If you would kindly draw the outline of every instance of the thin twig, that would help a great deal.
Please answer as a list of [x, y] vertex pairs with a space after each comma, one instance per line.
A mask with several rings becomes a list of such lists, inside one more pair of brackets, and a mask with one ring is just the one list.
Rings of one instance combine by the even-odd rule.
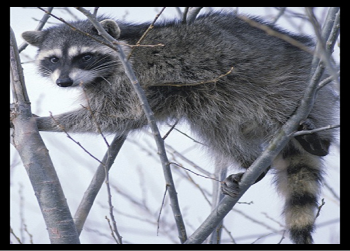
[[99, 7], [94, 7], [94, 11], [93, 14], [96, 18], [97, 14]]
[[189, 10], [190, 7], [185, 7], [184, 12], [182, 14], [182, 24], [186, 24], [187, 14]]
[[153, 84], [146, 87], [161, 86], [166, 86], [181, 87], [194, 86], [206, 84], [211, 83], [215, 83], [219, 81], [222, 78], [230, 74], [234, 69], [234, 67], [231, 67], [229, 71], [223, 74], [222, 74], [215, 78], [210, 80], [208, 80], [192, 83], [183, 83], [179, 84], [173, 83]]
[[99, 123], [98, 123], [93, 111], [92, 110], [90, 104], [90, 102], [88, 98], [84, 88], [82, 86], [83, 83], [80, 83], [80, 85], [83, 91], [85, 99], [87, 102], [87, 107], [82, 106], [84, 107], [83, 108], [87, 109], [90, 113], [97, 128], [99, 133], [102, 137], [104, 141], [108, 148], [110, 147], [110, 146], [101, 129]]
[[[334, 80], [334, 76], [332, 75], [324, 79], [318, 84], [317, 91], [322, 88], [326, 85], [333, 81]], [[340, 72], [339, 70], [337, 73], [337, 77], [339, 76]]]
[[293, 133], [293, 137], [302, 135], [306, 135], [311, 134], [322, 131], [331, 129], [338, 128], [340, 127], [339, 123], [338, 125], [330, 125], [323, 127], [318, 128], [311, 130], [306, 130], [298, 131]]
[[169, 186], [167, 183], [166, 186], [163, 197], [161, 205], [158, 216], [157, 221], [157, 235], [158, 237], [159, 229], [160, 219], [162, 210], [165, 204], [165, 200], [166, 196]]
[[278, 14], [276, 16], [272, 22], [272, 24], [275, 24], [278, 20], [284, 13], [287, 7], [281, 7], [281, 9], [280, 9]]
[[222, 182], [221, 181], [212, 177], [202, 175], [191, 170], [187, 168], [186, 168], [183, 166], [174, 162], [170, 162], [169, 164], [172, 164], [177, 166], [185, 170], [194, 174], [203, 178], [210, 179], [218, 182]]
[[167, 144], [165, 144], [166, 148], [170, 150], [167, 150], [172, 152], [170, 152], [173, 156], [175, 155], [182, 159], [184, 161], [188, 163], [193, 167], [207, 176], [210, 176], [211, 174], [211, 173], [202, 168], [189, 159], [185, 157], [185, 156], [174, 149], [171, 145]]
[[49, 112], [50, 114], [51, 119], [53, 120], [56, 125], [57, 126], [65, 133], [67, 137], [75, 143], [81, 148], [90, 156], [101, 164], [103, 164], [100, 160], [93, 155], [77, 141], [73, 138], [70, 135], [65, 129], [64, 126], [59, 123], [54, 117], [51, 112]]
[[281, 244], [283, 240], [284, 238], [285, 240], [285, 236], [286, 230], [284, 230], [283, 229], [282, 234], [280, 241], [276, 244]]
[[115, 236], [114, 233], [112, 226], [110, 222], [110, 220], [106, 215], [105, 218], [107, 220], [109, 227], [111, 231], [111, 235], [116, 242], [116, 243], [121, 244]]
[[314, 51], [313, 51], [307, 46], [295, 39], [287, 35], [281, 33], [275, 30], [274, 30], [268, 26], [257, 22], [253, 20], [246, 16], [242, 15], [238, 15], [237, 17], [248, 23], [248, 24], [252, 26], [260, 29], [264, 31], [269, 35], [277, 37], [301, 49], [313, 55], [314, 55]]
[[194, 22], [196, 18], [200, 11], [203, 7], [190, 7], [189, 11], [185, 14], [187, 14], [186, 17], [186, 24], [190, 24]]
[[162, 138], [164, 141], [174, 129], [177, 124], [178, 124], [179, 120], [180, 119], [177, 119], [174, 124], [173, 124], [169, 130]]
[[[324, 41], [324, 39], [323, 35], [327, 35], [327, 40], [331, 38], [334, 42], [337, 40], [332, 39], [332, 36], [338, 36], [338, 33], [339, 27], [334, 27], [330, 30], [330, 34], [322, 34], [319, 22], [317, 20], [311, 7], [306, 7], [306, 12], [310, 22], [312, 25], [314, 29], [316, 36], [318, 40], [318, 45], [315, 52], [317, 53], [319, 58], [320, 58], [327, 68], [328, 72], [333, 76], [334, 81], [338, 82], [336, 71], [333, 66], [332, 63], [331, 53], [334, 52], [329, 50], [329, 46], [335, 46], [331, 44], [330, 45], [328, 41]], [[338, 10], [337, 12], [336, 19], [340, 19], [340, 11]]]
[[151, 30], [154, 28], [154, 25], [157, 20], [163, 12], [164, 11], [166, 7], [163, 7], [161, 11], [158, 13], [153, 21], [137, 42], [135, 46], [133, 47], [132, 48], [128, 56], [127, 55], [127, 60], [129, 60], [135, 48], [140, 46], [140, 45], [142, 41], [146, 36], [149, 32]]
[[[116, 49], [113, 45], [109, 43], [97, 38], [86, 32], [82, 31], [66, 21], [62, 18], [58, 17], [51, 13], [40, 7], [36, 7], [39, 9], [58, 20], [67, 25], [73, 30], [78, 32], [104, 45], [109, 47], [114, 50]], [[137, 45], [130, 45], [123, 42], [120, 42], [116, 41], [113, 43], [123, 45], [123, 46], [127, 46], [131, 48], [135, 47]], [[157, 44], [153, 45], [139, 45], [136, 47], [150, 47], [165, 46], [162, 44]]]
[[109, 213], [112, 220], [113, 232], [116, 234], [117, 238], [117, 242], [118, 244], [122, 244], [122, 237], [119, 233], [116, 222], [113, 212], [112, 197], [109, 182], [109, 173], [106, 167], [105, 174], [106, 176], [105, 181], [107, 189], [108, 195]]
[[[183, 135], [189, 139], [190, 139], [195, 143], [201, 144], [202, 145], [208, 147], [208, 145], [206, 145], [203, 143], [199, 141], [187, 134], [180, 130], [175, 127], [176, 128], [172, 129], [178, 132]], [[170, 126], [169, 123], [168, 125]]]
[[[43, 16], [42, 18], [39, 22], [37, 26], [37, 27], [33, 30], [38, 31], [42, 30], [44, 26], [48, 20], [50, 16], [50, 14], [52, 11], [54, 7], [48, 7], [47, 11]], [[28, 45], [28, 43], [27, 42], [23, 42], [19, 47], [19, 53], [21, 53]]]
[[29, 241], [30, 244], [34, 244], [33, 241], [33, 235], [28, 231], [27, 226], [28, 225], [24, 224], [24, 230], [28, 235], [30, 240]]
[[10, 227], [10, 232], [15, 238], [18, 242], [19, 244], [23, 244], [21, 240], [14, 232], [11, 226]]
[[319, 217], [322, 207], [325, 205], [324, 197], [323, 199], [322, 197], [321, 204], [318, 208], [315, 218], [315, 219]]

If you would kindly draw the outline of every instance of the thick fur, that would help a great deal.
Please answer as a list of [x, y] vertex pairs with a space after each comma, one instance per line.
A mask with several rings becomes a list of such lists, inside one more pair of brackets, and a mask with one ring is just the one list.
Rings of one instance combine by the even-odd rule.
[[[178, 119], [188, 121], [192, 130], [208, 146], [208, 152], [215, 157], [248, 168], [262, 151], [262, 146], [268, 142], [279, 128], [284, 124], [297, 108], [309, 78], [312, 55], [280, 39], [251, 26], [234, 15], [225, 13], [210, 13], [199, 17], [190, 25], [175, 21], [156, 24], [141, 43], [145, 45], [159, 45], [151, 47], [138, 47], [133, 50], [130, 60], [140, 83], [143, 87], [155, 116], [159, 122]], [[55, 120], [69, 132], [98, 132], [96, 124], [105, 132], [122, 134], [147, 125], [147, 121], [139, 101], [114, 51], [62, 24], [40, 32], [26, 32], [22, 35], [26, 41], [39, 48], [37, 62], [41, 73], [63, 87], [71, 86], [82, 89], [82, 101], [85, 107], [78, 110], [55, 116]], [[331, 130], [316, 133], [314, 137], [293, 139], [274, 162], [278, 190], [286, 197], [285, 213], [286, 223], [294, 243], [312, 243], [311, 235], [322, 177], [322, 162], [319, 156], [328, 154], [328, 148], [333, 139]], [[335, 98], [330, 88], [327, 86], [319, 91], [314, 107], [306, 121], [315, 128], [332, 124]], [[120, 29], [119, 42], [134, 45], [150, 24], [131, 24], [118, 22]], [[292, 37], [310, 48], [314, 46], [313, 41], [309, 37], [292, 34], [265, 23], [257, 18], [252, 18], [257, 22], [267, 25], [272, 29]], [[37, 118], [39, 130], [61, 131], [56, 122], [48, 117]], [[72, 22], [75, 27], [96, 37], [102, 39], [88, 21]], [[127, 56], [132, 49], [125, 44], [123, 49]], [[87, 109], [86, 96], [91, 110]], [[92, 111], [96, 120], [92, 119]]]

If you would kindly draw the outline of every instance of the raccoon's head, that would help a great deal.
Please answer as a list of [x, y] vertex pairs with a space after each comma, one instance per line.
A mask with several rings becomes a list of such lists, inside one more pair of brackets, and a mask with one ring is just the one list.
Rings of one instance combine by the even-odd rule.
[[[65, 24], [61, 24], [42, 31], [27, 31], [22, 34], [23, 39], [30, 44], [39, 48], [36, 60], [40, 72], [43, 76], [51, 78], [58, 86], [63, 87], [77, 86], [82, 85], [86, 86], [93, 85], [104, 82], [109, 82], [108, 80], [112, 75], [117, 73], [120, 68], [121, 64], [118, 59], [116, 52], [112, 49], [75, 30], [73, 30]], [[89, 20], [72, 22], [71, 24], [78, 29], [95, 37], [101, 40], [105, 40], [100, 36]], [[112, 20], [106, 19], [100, 22], [107, 32], [113, 37], [117, 39], [120, 33], [119, 28], [111, 25]]]

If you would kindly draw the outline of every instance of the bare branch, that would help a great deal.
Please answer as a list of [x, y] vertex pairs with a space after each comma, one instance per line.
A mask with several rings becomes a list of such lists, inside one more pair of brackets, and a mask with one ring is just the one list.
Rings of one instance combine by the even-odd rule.
[[[330, 83], [334, 80], [334, 76], [332, 75], [324, 79], [318, 84], [317, 91], [322, 88], [326, 85]], [[338, 71], [337, 73], [336, 80], [339, 77], [340, 71]]]
[[[212, 212], [218, 206], [220, 202], [224, 197], [225, 196], [221, 191], [220, 186], [223, 184], [220, 182], [215, 182], [213, 179], [213, 190], [211, 208]], [[220, 181], [225, 179], [227, 176], [227, 169], [228, 163], [224, 161], [216, 159], [215, 164], [215, 170], [213, 174], [215, 179]], [[213, 244], [220, 243], [222, 233], [222, 229], [226, 229], [223, 225], [225, 220], [221, 220], [211, 234], [208, 239], [207, 238], [208, 243]], [[234, 243], [234, 240], [231, 235], [230, 233], [229, 235]]]
[[[38, 31], [42, 30], [42, 29], [48, 20], [50, 16], [50, 14], [52, 11], [54, 7], [48, 7], [47, 11], [39, 22], [37, 27], [33, 30]], [[27, 42], [23, 42], [19, 47], [19, 53], [21, 53], [28, 45], [28, 43]]]
[[[79, 29], [75, 27], [66, 21], [62, 18], [58, 17], [55, 15], [51, 13], [40, 7], [37, 7], [41, 10], [47, 14], [53, 17], [58, 20], [67, 25], [73, 30], [79, 32], [84, 35], [104, 45], [109, 47], [114, 50], [116, 49], [113, 45], [95, 37], [90, 34]], [[114, 43], [126, 46], [133, 48], [134, 47], [149, 47], [164, 46], [163, 44], [147, 45], [131, 45], [121, 42], [119, 42], [115, 40]], [[91, 13], [90, 15], [92, 15]]]
[[97, 14], [99, 7], [94, 7], [94, 11], [93, 14], [96, 18]]
[[158, 237], [159, 229], [160, 219], [162, 210], [165, 204], [165, 200], [166, 196], [169, 186], [167, 184], [166, 186], [163, 197], [161, 205], [158, 216], [157, 221], [157, 235]]
[[[325, 22], [323, 27], [321, 35], [318, 35], [320, 39], [321, 38], [331, 38], [330, 34], [332, 31], [333, 27], [333, 23], [327, 22]], [[336, 15], [339, 11], [339, 7], [334, 7], [330, 8], [327, 14], [326, 20], [329, 20], [329, 18], [335, 18], [340, 15]], [[313, 59], [312, 66], [314, 70], [317, 67], [319, 60], [317, 57]], [[318, 52], [320, 48], [324, 43], [320, 43], [316, 45], [315, 50], [317, 52]], [[335, 39], [334, 42], [336, 41]]]
[[20, 155], [32, 185], [48, 230], [49, 237], [52, 244], [80, 244], [79, 238], [61, 186], [47, 149], [39, 134], [35, 119], [32, 115], [31, 111], [30, 102], [27, 94], [16, 41], [13, 31], [10, 28], [10, 68], [11, 86], [15, 103], [12, 119], [12, 123], [14, 128], [12, 137], [14, 145]]
[[272, 22], [272, 24], [275, 24], [278, 20], [284, 13], [287, 7], [281, 7], [281, 9], [279, 11], [278, 15], [276, 15], [276, 16]]
[[82, 149], [90, 156], [101, 164], [103, 164], [98, 158], [93, 155], [84, 147], [77, 141], [73, 138], [70, 135], [60, 123], [59, 125], [59, 123], [54, 117], [50, 111], [50, 116], [51, 118], [60, 129], [62, 131], [66, 134], [67, 137], [75, 143]]
[[132, 47], [132, 48], [128, 56], [127, 55], [127, 60], [129, 60], [135, 48], [140, 46], [140, 45], [142, 41], [146, 36], [149, 32], [151, 30], [154, 28], [154, 25], [157, 20], [163, 12], [164, 11], [166, 7], [163, 7], [161, 11], [158, 13], [153, 21], [147, 29], [143, 34], [139, 40], [137, 41], [136, 46]]
[[210, 80], [208, 80], [192, 83], [187, 83], [183, 84], [183, 83], [178, 84], [174, 83], [167, 83], [157, 84], [153, 84], [146, 87], [155, 86], [170, 86], [179, 87], [194, 86], [211, 83], [215, 83], [219, 81], [222, 78], [230, 74], [234, 69], [234, 67], [231, 67], [229, 71], [223, 74], [222, 74], [215, 78]]
[[193, 23], [195, 20], [200, 11], [203, 7], [190, 7], [189, 11], [187, 13], [186, 19], [186, 23], [189, 24]]
[[109, 213], [112, 220], [112, 225], [111, 230], [112, 228], [112, 234], [113, 232], [116, 234], [117, 238], [116, 240], [118, 244], [122, 244], [122, 237], [119, 233], [116, 222], [113, 212], [112, 197], [112, 196], [109, 183], [109, 173], [107, 169], [104, 164], [105, 172], [105, 181], [107, 189], [108, 195], [108, 197]]
[[324, 197], [323, 199], [322, 197], [321, 204], [318, 208], [315, 218], [315, 219], [319, 217], [322, 207], [325, 205]]
[[19, 244], [23, 244], [21, 240], [14, 232], [11, 226], [10, 227], [10, 232], [15, 238], [18, 242]]
[[120, 243], [116, 237], [115, 237], [113, 229], [110, 221], [108, 217], [106, 215], [105, 218], [107, 220], [109, 227], [111, 231], [111, 235], [116, 242], [116, 243], [120, 244]]
[[221, 181], [217, 179], [216, 178], [202, 175], [191, 170], [179, 164], [174, 162], [170, 162], [170, 164], [178, 166], [178, 167], [183, 169], [194, 174], [203, 178], [209, 179], [219, 182]]
[[[171, 172], [169, 163], [164, 146], [164, 142], [162, 139], [157, 126], [155, 120], [153, 113], [149, 105], [143, 90], [138, 81], [138, 80], [121, 47], [115, 39], [108, 34], [90, 12], [83, 8], [77, 6], [77, 9], [87, 16], [90, 21], [102, 36], [109, 42], [117, 53], [120, 60], [123, 65], [125, 72], [133, 86], [140, 100], [157, 145], [158, 151], [162, 165], [165, 179], [169, 189], [168, 189], [171, 202], [171, 205], [176, 224], [178, 229], [179, 237], [182, 243], [187, 239], [185, 227], [182, 216], [177, 197], [177, 194]], [[115, 23], [116, 27], [118, 25]]]
[[303, 50], [311, 54], [314, 54], [314, 52], [308, 47], [302, 43], [293, 38], [289, 36], [276, 31], [272, 29], [266, 25], [259, 23], [253, 20], [246, 16], [242, 15], [240, 15], [236, 16], [246, 22], [252, 26], [260, 29], [264, 31], [268, 34], [279, 38]]
[[328, 126], [317, 128], [312, 130], [308, 130], [298, 131], [294, 133], [293, 132], [293, 137], [303, 135], [312, 134], [317, 132], [331, 129], [338, 128], [341, 126], [339, 125], [328, 125]]
[[74, 216], [74, 219], [79, 236], [81, 232], [87, 217], [90, 211], [96, 197], [102, 185], [105, 180], [106, 174], [106, 170], [109, 171], [126, 138], [126, 134], [122, 136], [115, 136], [108, 149], [101, 163], [98, 167], [96, 173], [91, 181], [89, 186], [85, 192], [83, 197]]
[[[334, 47], [335, 45], [326, 40], [331, 39], [335, 44], [336, 39], [331, 38], [334, 36], [338, 37], [339, 27], [334, 26], [330, 29], [328, 26], [324, 28], [325, 31], [321, 33], [320, 26], [313, 12], [313, 8], [307, 6], [306, 12], [313, 27], [318, 40], [318, 44], [316, 48], [315, 53], [317, 53], [319, 58], [320, 58], [327, 68], [329, 73], [333, 76], [334, 81], [338, 82], [336, 71], [332, 64], [331, 54], [334, 50], [329, 50], [330, 47]], [[335, 11], [335, 20], [339, 25], [340, 13], [339, 7], [330, 8], [330, 11]], [[312, 63], [316, 64], [317, 60]], [[325, 40], [324, 38], [329, 38]]]

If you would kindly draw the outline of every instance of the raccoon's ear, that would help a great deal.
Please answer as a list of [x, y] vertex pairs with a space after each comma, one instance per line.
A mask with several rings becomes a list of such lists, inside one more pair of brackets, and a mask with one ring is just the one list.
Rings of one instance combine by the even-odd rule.
[[105, 30], [106, 30], [108, 34], [112, 36], [113, 38], [118, 39], [120, 35], [120, 29], [118, 25], [114, 20], [110, 19], [104, 19], [106, 20], [102, 20], [100, 23]]
[[44, 32], [42, 31], [27, 31], [22, 33], [22, 37], [25, 41], [34, 46], [39, 47], [41, 45], [44, 38]]

